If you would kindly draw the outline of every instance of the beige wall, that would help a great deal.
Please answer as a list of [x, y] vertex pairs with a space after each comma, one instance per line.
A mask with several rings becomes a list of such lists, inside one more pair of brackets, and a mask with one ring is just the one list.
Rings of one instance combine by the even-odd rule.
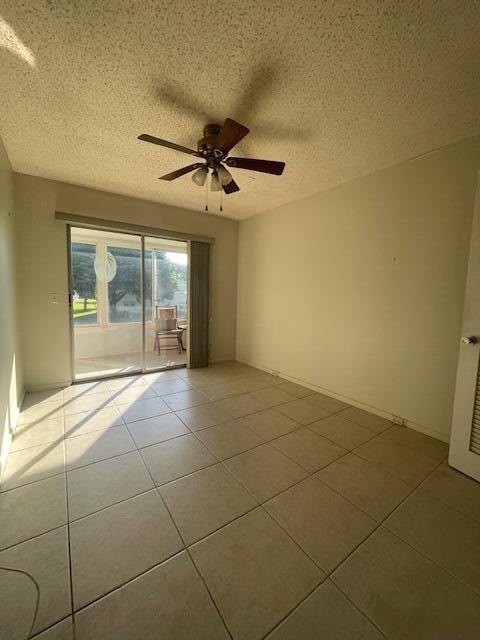
[[23, 394], [22, 369], [22, 362], [19, 345], [17, 316], [16, 311], [16, 283], [13, 203], [13, 175], [9, 161], [1, 139], [0, 140], [0, 476], [9, 449]]
[[475, 138], [416, 160], [318, 194], [241, 222], [239, 236], [237, 358], [353, 400], [357, 405], [406, 418], [413, 427], [444, 439], [449, 437], [472, 213], [480, 158], [480, 138]]
[[[235, 358], [235, 339], [238, 223], [232, 220], [117, 195], [16, 173], [14, 179], [20, 280], [22, 343], [24, 350], [25, 382], [27, 388], [64, 384], [70, 380], [70, 341], [67, 296], [68, 289], [66, 226], [53, 220], [55, 211], [61, 211], [216, 238], [212, 253], [212, 298], [210, 340], [211, 361]], [[50, 304], [49, 293], [59, 293], [59, 305]]]

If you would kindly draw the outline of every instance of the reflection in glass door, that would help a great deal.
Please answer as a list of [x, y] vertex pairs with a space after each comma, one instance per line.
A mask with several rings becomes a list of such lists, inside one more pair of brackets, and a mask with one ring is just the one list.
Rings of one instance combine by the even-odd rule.
[[145, 369], [150, 370], [165, 367], [186, 366], [188, 333], [187, 320], [188, 264], [188, 242], [149, 237], [144, 238], [145, 262]]
[[71, 227], [70, 245], [71, 301], [73, 340], [73, 370], [75, 380], [120, 375], [142, 370], [143, 357], [142, 304], [142, 249], [140, 236], [81, 228]]

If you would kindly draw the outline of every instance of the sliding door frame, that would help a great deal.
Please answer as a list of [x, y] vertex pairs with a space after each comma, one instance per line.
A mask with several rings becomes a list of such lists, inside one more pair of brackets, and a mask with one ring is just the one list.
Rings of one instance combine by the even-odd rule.
[[[127, 377], [134, 375], [152, 373], [165, 370], [171, 370], [190, 367], [190, 321], [187, 324], [187, 336], [186, 363], [164, 367], [146, 369], [146, 325], [145, 302], [146, 297], [145, 284], [145, 237], [167, 240], [177, 240], [185, 243], [187, 247], [187, 318], [190, 320], [190, 242], [189, 236], [177, 237], [167, 232], [163, 233], [153, 229], [132, 225], [119, 225], [118, 229], [113, 222], [107, 227], [103, 225], [95, 226], [89, 221], [82, 225], [83, 216], [72, 216], [78, 220], [66, 221], [67, 233], [68, 290], [68, 304], [69, 314], [71, 374], [72, 384], [80, 384], [84, 382], [89, 382], [107, 380], [112, 378]], [[73, 314], [73, 276], [72, 272], [71, 237], [72, 228], [85, 228], [95, 231], [105, 232], [110, 231], [121, 234], [139, 237], [141, 242], [141, 307], [142, 345], [141, 364], [139, 368], [129, 372], [111, 375], [89, 377], [80, 380], [75, 378], [75, 344]], [[57, 219], [62, 221], [62, 217], [56, 215]]]
[[145, 355], [146, 343], [146, 324], [145, 301], [146, 296], [145, 287], [145, 237], [141, 235], [140, 239], [141, 243], [141, 312], [142, 334], [142, 348], [141, 367], [142, 373], [145, 373], [145, 369], [146, 359]]
[[73, 310], [73, 276], [72, 272], [71, 229], [71, 225], [67, 223], [67, 252], [68, 274], [68, 303], [69, 317], [70, 339], [70, 364], [72, 384], [74, 384], [78, 381], [75, 378], [75, 352], [74, 333]]
[[[146, 333], [147, 329], [146, 322], [142, 317], [143, 329], [143, 354], [142, 373], [152, 373], [164, 370], [171, 370], [185, 368], [190, 368], [190, 302], [191, 297], [190, 292], [190, 240], [183, 238], [175, 238], [172, 236], [166, 237], [157, 233], [155, 234], [150, 233], [136, 233], [141, 236], [142, 242], [142, 284], [142, 299], [146, 300], [145, 287], [145, 278], [143, 277], [145, 266], [145, 240], [151, 238], [157, 238], [161, 240], [174, 240], [185, 243], [186, 247], [187, 261], [187, 306], [186, 310], [187, 324], [187, 328], [185, 332], [187, 335], [186, 364], [176, 364], [166, 367], [161, 367], [149, 369], [145, 368], [146, 360]], [[145, 314], [145, 306], [142, 301], [142, 313]]]

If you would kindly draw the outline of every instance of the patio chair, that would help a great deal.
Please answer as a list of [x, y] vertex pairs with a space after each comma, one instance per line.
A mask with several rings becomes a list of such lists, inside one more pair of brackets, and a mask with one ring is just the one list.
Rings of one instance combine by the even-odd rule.
[[171, 350], [178, 350], [178, 354], [182, 354], [182, 339], [183, 329], [178, 327], [177, 312], [177, 306], [155, 306], [154, 330], [155, 332], [154, 349], [160, 356], [163, 348], [164, 351]]

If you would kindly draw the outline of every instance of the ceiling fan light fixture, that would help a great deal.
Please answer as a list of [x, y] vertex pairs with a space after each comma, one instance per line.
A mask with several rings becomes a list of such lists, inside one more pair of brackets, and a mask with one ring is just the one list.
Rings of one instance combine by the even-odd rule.
[[212, 174], [211, 183], [211, 191], [221, 191], [222, 189], [222, 185], [219, 179], [216, 171], [215, 170]]
[[[193, 182], [199, 186], [206, 186], [207, 190], [223, 192], [227, 195], [240, 191], [240, 188], [227, 168], [241, 169], [274, 175], [282, 175], [285, 166], [285, 162], [273, 161], [254, 158], [230, 157], [230, 152], [249, 132], [248, 128], [231, 119], [227, 118], [222, 126], [215, 124], [208, 124], [204, 127], [203, 136], [198, 142], [196, 150], [158, 138], [149, 134], [142, 134], [138, 136], [139, 140], [177, 151], [198, 158], [194, 163], [163, 175], [158, 178], [167, 181], [174, 181], [187, 174], [191, 174]], [[210, 170], [212, 174], [210, 184], [207, 180]]]
[[233, 179], [233, 177], [230, 173], [224, 166], [220, 165], [217, 170], [217, 172], [218, 178], [222, 186], [225, 186], [231, 183]]
[[192, 180], [196, 185], [200, 186], [204, 186], [205, 183], [208, 175], [208, 169], [206, 165], [197, 169], [192, 175]]

